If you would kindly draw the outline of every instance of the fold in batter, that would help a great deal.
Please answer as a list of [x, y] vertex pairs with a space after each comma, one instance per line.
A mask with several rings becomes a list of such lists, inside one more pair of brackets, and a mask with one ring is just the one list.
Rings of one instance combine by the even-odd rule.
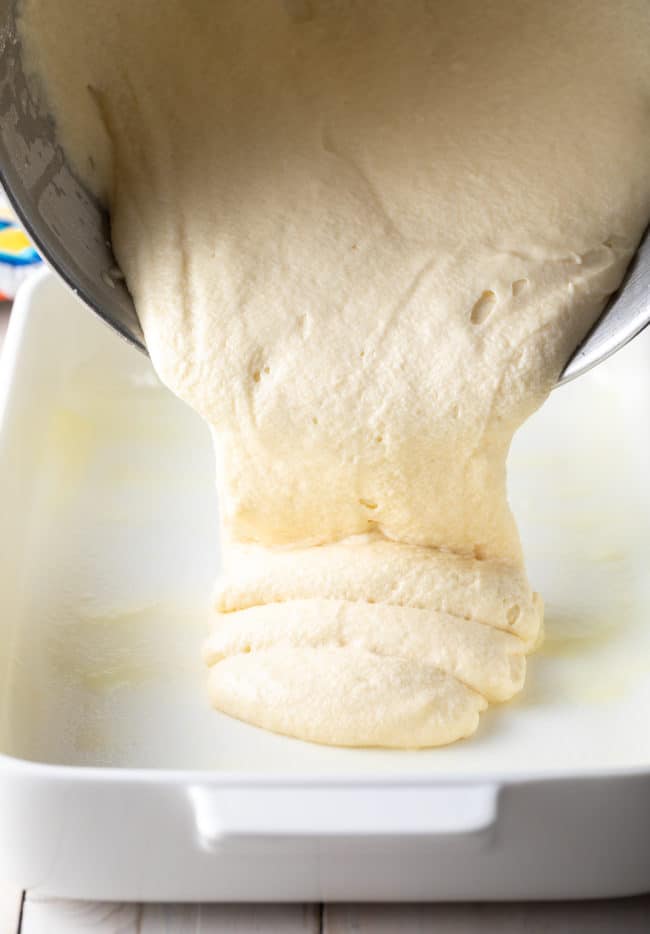
[[513, 432], [547, 395], [571, 351], [619, 282], [650, 214], [650, 4], [645, 0], [493, 0], [285, 0], [137, 0], [23, 0], [21, 25], [26, 61], [41, 77], [63, 144], [81, 176], [110, 208], [114, 249], [136, 303], [154, 365], [164, 382], [208, 420], [215, 442], [225, 559], [212, 634], [205, 648], [211, 698], [219, 710], [271, 730], [322, 743], [416, 747], [447, 743], [473, 733], [486, 703], [506, 701], [524, 686], [525, 656], [541, 639], [542, 604], [527, 582], [517, 533], [506, 499], [505, 463]]

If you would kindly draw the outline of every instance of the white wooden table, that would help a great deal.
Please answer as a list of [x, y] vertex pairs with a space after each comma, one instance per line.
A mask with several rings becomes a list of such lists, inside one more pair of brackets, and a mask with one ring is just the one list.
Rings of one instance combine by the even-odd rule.
[[[0, 881], [0, 934], [172, 934], [341, 934], [513, 934], [643, 934], [650, 934], [650, 895], [632, 899], [576, 903], [381, 905], [153, 905], [76, 902], [38, 898]], [[0, 346], [5, 332], [8, 311], [0, 306]]]
[[650, 897], [606, 901], [509, 904], [327, 905], [149, 905], [59, 901], [26, 896], [18, 890], [0, 884], [0, 934], [157, 934], [314, 934], [460, 934], [585, 934], [648, 934], [650, 930]]

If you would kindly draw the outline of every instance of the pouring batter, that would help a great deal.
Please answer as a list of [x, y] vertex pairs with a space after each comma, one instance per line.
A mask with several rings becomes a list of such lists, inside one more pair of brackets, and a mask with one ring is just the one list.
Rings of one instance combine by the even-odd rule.
[[153, 363], [164, 382], [208, 420], [214, 437], [225, 549], [214, 628], [205, 648], [211, 697], [219, 710], [272, 730], [323, 743], [412, 747], [442, 744], [472, 734], [488, 701], [505, 701], [523, 687], [526, 655], [541, 638], [542, 604], [527, 582], [516, 528], [507, 503], [505, 463], [513, 433], [547, 396], [568, 356], [619, 282], [650, 215], [650, 7], [646, 1], [500, 0], [485, 5], [469, 0], [244, 0], [229, 2], [166, 0], [23, 0], [21, 26], [26, 63], [41, 77], [63, 143], [79, 174], [110, 209], [114, 249], [135, 301]]

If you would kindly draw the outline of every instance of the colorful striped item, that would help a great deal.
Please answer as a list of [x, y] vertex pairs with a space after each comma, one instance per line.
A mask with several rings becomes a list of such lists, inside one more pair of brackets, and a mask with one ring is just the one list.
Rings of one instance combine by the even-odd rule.
[[0, 191], [0, 301], [13, 299], [19, 286], [30, 273], [41, 264], [40, 256], [32, 246], [27, 236], [17, 223], [15, 216], [6, 201], [3, 195]]

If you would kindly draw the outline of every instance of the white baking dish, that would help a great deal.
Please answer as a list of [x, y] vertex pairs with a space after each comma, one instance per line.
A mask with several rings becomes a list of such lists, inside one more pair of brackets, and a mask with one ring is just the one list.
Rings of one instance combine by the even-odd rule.
[[481, 899], [607, 896], [650, 889], [650, 515], [650, 333], [578, 383], [559, 390], [519, 436], [511, 458], [511, 492], [524, 537], [532, 579], [548, 601], [548, 642], [531, 660], [526, 691], [516, 702], [488, 711], [475, 739], [446, 749], [412, 752], [323, 748], [268, 734], [213, 712], [206, 702], [200, 652], [218, 554], [212, 459], [208, 434], [195, 415], [158, 385], [147, 360], [112, 334], [46, 272], [24, 287], [15, 305], [0, 372], [0, 876], [46, 895], [128, 900]]

